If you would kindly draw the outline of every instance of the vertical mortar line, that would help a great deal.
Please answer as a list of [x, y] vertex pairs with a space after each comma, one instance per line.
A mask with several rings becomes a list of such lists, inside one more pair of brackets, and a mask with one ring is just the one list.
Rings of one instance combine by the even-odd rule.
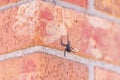
[[94, 0], [88, 0], [88, 10], [93, 11], [95, 7], [94, 6]]
[[88, 77], [89, 79], [87, 80], [94, 80], [94, 64], [89, 64], [88, 66], [89, 72]]
[[89, 14], [93, 16], [96, 16], [97, 14], [95, 12], [94, 0], [88, 0], [88, 3], [87, 14]]

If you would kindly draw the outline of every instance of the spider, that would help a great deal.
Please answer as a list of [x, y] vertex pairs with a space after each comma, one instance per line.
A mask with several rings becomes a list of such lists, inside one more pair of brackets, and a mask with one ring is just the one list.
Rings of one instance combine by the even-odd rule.
[[64, 49], [64, 56], [66, 56], [66, 52], [72, 52], [70, 51], [75, 52], [75, 49], [71, 47], [71, 42], [69, 40], [69, 33], [67, 36], [67, 42], [68, 43], [64, 44], [61, 37], [61, 45], [67, 48]]

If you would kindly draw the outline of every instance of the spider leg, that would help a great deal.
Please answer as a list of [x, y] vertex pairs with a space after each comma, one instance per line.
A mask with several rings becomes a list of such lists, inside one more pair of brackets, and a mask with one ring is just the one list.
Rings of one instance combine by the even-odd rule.
[[67, 45], [63, 43], [62, 38], [61, 39], [61, 44], [62, 46], [66, 46]]
[[65, 47], [64, 54], [64, 58], [66, 55], [66, 53], [67, 49]]
[[71, 50], [74, 54], [75, 53], [79, 51], [75, 48], [72, 48], [71, 46]]
[[69, 31], [67, 34], [67, 43], [69, 40]]

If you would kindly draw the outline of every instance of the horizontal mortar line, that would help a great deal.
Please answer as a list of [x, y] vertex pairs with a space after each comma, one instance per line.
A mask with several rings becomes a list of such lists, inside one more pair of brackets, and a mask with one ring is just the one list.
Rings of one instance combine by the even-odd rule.
[[43, 0], [41, 1], [50, 2], [54, 2], [54, 0]]
[[4, 5], [0, 7], [0, 11], [1, 11], [11, 8], [22, 5], [23, 4], [33, 1], [35, 0], [21, 0], [16, 2], [15, 2]]
[[[100, 17], [113, 22], [118, 23], [120, 24], [120, 19], [114, 17], [106, 14], [99, 11], [97, 11], [93, 8], [95, 7], [93, 6], [90, 8], [85, 8], [75, 5], [71, 3], [60, 1], [58, 0], [54, 0], [56, 1], [56, 5], [60, 6], [74, 10], [78, 11], [79, 12], [85, 13], [90, 15]], [[53, 4], [54, 4], [54, 3], [53, 2]], [[92, 6], [92, 3], [91, 4]]]
[[11, 52], [6, 54], [0, 55], [0, 61], [7, 60], [8, 59], [20, 57], [25, 55], [30, 54], [37, 52], [44, 52], [44, 53], [53, 55], [66, 59], [77, 62], [84, 64], [87, 64], [85, 65], [90, 66], [91, 65], [100, 67], [106, 69], [116, 72], [120, 74], [120, 66], [118, 66], [111, 64], [100, 61], [97, 61], [89, 59], [84, 58], [80, 56], [74, 54], [66, 53], [66, 57], [64, 57], [64, 51], [62, 51], [48, 47], [40, 46], [36, 46], [32, 47], [16, 51], [17, 52]]

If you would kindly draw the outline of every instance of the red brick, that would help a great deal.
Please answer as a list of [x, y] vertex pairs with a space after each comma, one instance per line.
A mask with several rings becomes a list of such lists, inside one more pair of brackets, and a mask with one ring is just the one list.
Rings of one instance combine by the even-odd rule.
[[[120, 25], [103, 19], [93, 16], [88, 15], [81, 13], [76, 12], [72, 10], [53, 5], [51, 4], [37, 0], [30, 3], [25, 4], [21, 6], [14, 8], [1, 12], [0, 13], [1, 18], [0, 19], [0, 25], [1, 23], [0, 30], [0, 54], [13, 51], [23, 48], [31, 46], [38, 45], [46, 46], [62, 50], [64, 50], [64, 48], [60, 43], [61, 35], [64, 35], [63, 40], [65, 44], [66, 40], [67, 32], [71, 33], [70, 34], [70, 39], [72, 47], [78, 49], [78, 53], [74, 53], [79, 55], [86, 56], [89, 58], [105, 61], [115, 64], [120, 65], [120, 59], [119, 61], [120, 53], [120, 49], [119, 51], [120, 45], [120, 35], [119, 37], [120, 31]], [[47, 12], [47, 15], [43, 15], [46, 14]]]
[[88, 0], [60, 0], [63, 1], [68, 2], [79, 6], [84, 7], [86, 8], [88, 5]]
[[96, 67], [95, 70], [95, 80], [120, 80], [120, 74], [107, 70], [100, 68]]
[[114, 16], [118, 18], [120, 18], [120, 11], [119, 10], [120, 0], [95, 0], [95, 5], [97, 10], [100, 11], [104, 13], [106, 13], [110, 15]]
[[60, 58], [59, 58], [55, 56], [49, 55], [42, 53], [36, 53], [28, 55], [27, 55], [23, 57], [15, 58], [7, 60], [0, 62], [0, 80], [43, 80], [41, 79], [46, 80], [88, 80], [88, 70], [86, 66], [82, 64], [74, 62]]
[[19, 1], [20, 0], [0, 0], [0, 6], [6, 5], [11, 3]]

